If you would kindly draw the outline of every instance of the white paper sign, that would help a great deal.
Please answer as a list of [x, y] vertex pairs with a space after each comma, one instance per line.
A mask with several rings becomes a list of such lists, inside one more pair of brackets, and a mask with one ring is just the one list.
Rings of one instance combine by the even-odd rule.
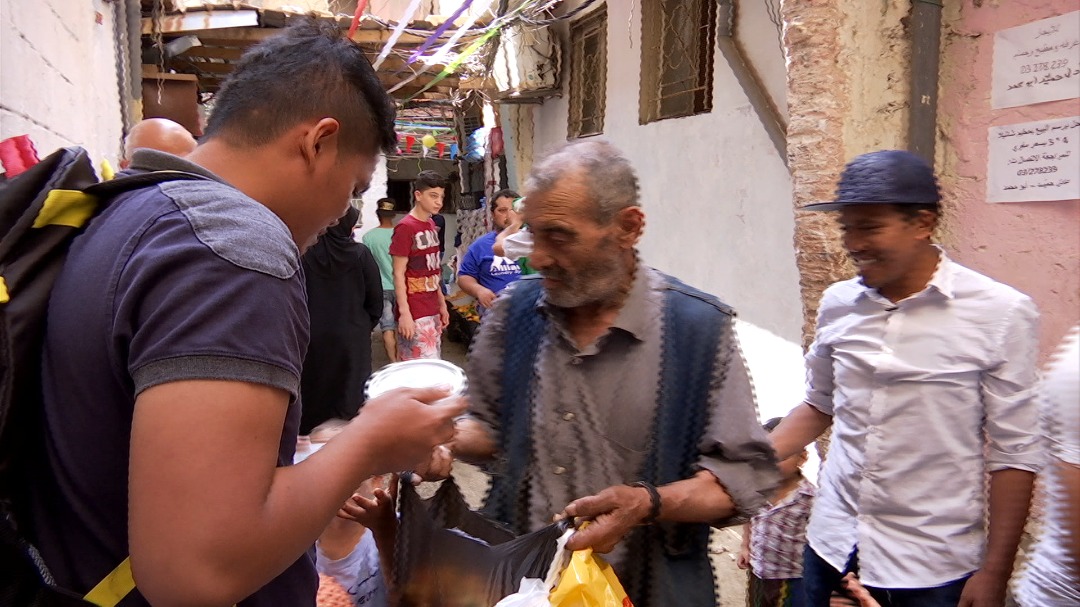
[[999, 31], [995, 34], [992, 82], [992, 107], [996, 109], [1080, 97], [1080, 11], [1074, 11], [1066, 14]]
[[1080, 116], [1070, 118], [1039, 121], [989, 128], [988, 195], [988, 202], [1014, 202], [1070, 200], [1080, 198]]

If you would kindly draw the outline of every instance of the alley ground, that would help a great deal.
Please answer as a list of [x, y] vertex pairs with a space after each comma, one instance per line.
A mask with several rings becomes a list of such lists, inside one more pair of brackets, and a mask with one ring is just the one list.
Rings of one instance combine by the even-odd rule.
[[[735, 561], [741, 542], [741, 527], [713, 531], [710, 543], [710, 550], [718, 583], [719, 593], [718, 607], [741, 607], [745, 605], [746, 581], [746, 573], [736, 567]], [[453, 473], [464, 495], [472, 507], [479, 508], [487, 489], [489, 480], [486, 474], [474, 466], [456, 461]], [[464, 367], [467, 353], [466, 347], [460, 344], [444, 340], [443, 345], [443, 359]], [[377, 333], [372, 339], [373, 369], [378, 369], [389, 362]], [[433, 482], [422, 487], [421, 494], [430, 495], [438, 485]]]

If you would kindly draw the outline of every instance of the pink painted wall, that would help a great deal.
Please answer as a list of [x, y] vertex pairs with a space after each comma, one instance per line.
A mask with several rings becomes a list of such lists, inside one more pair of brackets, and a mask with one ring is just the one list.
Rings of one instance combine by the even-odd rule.
[[991, 109], [990, 97], [994, 36], [996, 31], [1080, 9], [1078, 0], [959, 0], [945, 3], [940, 82], [937, 164], [947, 208], [943, 242], [953, 259], [1032, 296], [1042, 312], [1041, 353], [1043, 359], [1072, 325], [1080, 321], [1080, 200], [991, 204], [986, 202], [988, 127], [1038, 120], [1080, 115], [1080, 100], [1075, 99], [997, 110]]

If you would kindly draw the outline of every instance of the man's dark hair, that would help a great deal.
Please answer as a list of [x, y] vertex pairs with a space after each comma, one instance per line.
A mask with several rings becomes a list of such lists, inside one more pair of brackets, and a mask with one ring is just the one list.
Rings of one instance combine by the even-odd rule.
[[349, 152], [367, 153], [390, 152], [396, 147], [395, 120], [396, 108], [360, 47], [347, 38], [344, 31], [334, 24], [303, 18], [293, 25], [254, 46], [244, 53], [215, 99], [215, 105], [206, 129], [206, 138], [220, 137], [231, 143], [254, 146], [270, 143], [301, 121], [330, 117], [341, 124], [340, 139], [342, 148]]
[[514, 190], [508, 188], [506, 189], [502, 189], [494, 193], [491, 197], [489, 206], [494, 210], [494, 203], [501, 198], [510, 198], [511, 200], [515, 200], [521, 196]]
[[448, 180], [444, 177], [435, 171], [425, 170], [418, 174], [413, 183], [414, 191], [422, 192], [434, 188], [441, 188], [446, 190], [448, 186]]

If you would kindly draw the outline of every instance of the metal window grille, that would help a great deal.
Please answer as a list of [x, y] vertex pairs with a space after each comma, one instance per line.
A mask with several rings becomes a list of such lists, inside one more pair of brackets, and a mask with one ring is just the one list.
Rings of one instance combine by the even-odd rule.
[[643, 124], [658, 120], [710, 112], [712, 108], [713, 60], [717, 21], [716, 2], [712, 0], [644, 0], [643, 5], [642, 55], [642, 70], [639, 121]]
[[570, 85], [569, 138], [575, 138], [599, 134], [603, 132], [606, 103], [606, 80], [607, 46], [606, 42], [607, 24], [606, 6], [571, 24], [570, 31], [570, 41], [571, 49], [570, 58], [571, 72]]

